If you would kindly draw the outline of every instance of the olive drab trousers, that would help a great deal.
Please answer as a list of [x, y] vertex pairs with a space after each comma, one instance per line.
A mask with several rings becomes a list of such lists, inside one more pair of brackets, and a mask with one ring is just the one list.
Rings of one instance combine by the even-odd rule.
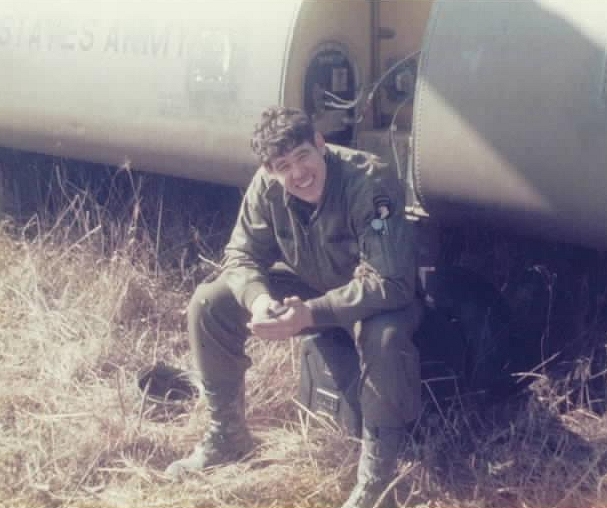
[[[411, 339], [420, 322], [423, 311], [421, 303], [416, 301], [406, 308], [380, 313], [356, 323], [349, 332], [355, 342], [361, 369], [359, 396], [364, 425], [368, 427], [398, 427], [418, 417], [421, 410], [421, 380], [419, 352]], [[188, 330], [192, 349], [212, 412], [215, 406], [228, 403], [237, 397], [244, 382], [245, 371], [251, 366], [251, 360], [245, 353], [245, 343], [249, 333], [246, 324], [250, 318], [250, 313], [237, 302], [222, 275], [213, 281], [200, 284], [193, 295], [188, 308]], [[303, 300], [319, 294], [304, 284], [291, 272], [272, 272], [270, 279], [270, 290], [274, 298], [281, 300], [286, 296], [299, 295]]]

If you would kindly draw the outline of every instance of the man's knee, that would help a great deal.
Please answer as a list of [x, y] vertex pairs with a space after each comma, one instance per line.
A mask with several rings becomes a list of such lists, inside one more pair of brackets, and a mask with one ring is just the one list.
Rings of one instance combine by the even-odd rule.
[[224, 277], [221, 276], [211, 282], [203, 283], [199, 284], [190, 300], [187, 309], [188, 327], [193, 327], [208, 326], [213, 328], [218, 325], [222, 327], [226, 326], [230, 328], [243, 326], [247, 318], [247, 311], [238, 304], [231, 290], [225, 281]]
[[208, 301], [208, 297], [213, 295], [209, 295], [208, 284], [203, 283], [198, 285], [191, 298], [188, 305], [187, 310], [188, 321], [198, 321], [203, 313], [204, 308]]
[[422, 304], [416, 301], [408, 308], [395, 311], [380, 313], [370, 317], [361, 322], [357, 341], [361, 351], [381, 356], [390, 355], [403, 349], [414, 347], [412, 339], [414, 333], [420, 325], [423, 312]]

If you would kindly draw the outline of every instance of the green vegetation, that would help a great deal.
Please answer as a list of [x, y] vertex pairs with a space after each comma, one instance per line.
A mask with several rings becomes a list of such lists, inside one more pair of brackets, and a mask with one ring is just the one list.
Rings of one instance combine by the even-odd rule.
[[[144, 400], [136, 385], [137, 371], [159, 359], [187, 369], [190, 365], [184, 311], [194, 285], [212, 271], [212, 259], [201, 259], [195, 270], [158, 263], [158, 239], [142, 228], [136, 199], [127, 218], [112, 223], [102, 208], [91, 205], [90, 195], [70, 199], [49, 224], [37, 218], [22, 226], [5, 221], [0, 231], [0, 507], [82, 507], [313, 508], [338, 507], [353, 486], [358, 444], [329, 423], [312, 417], [296, 404], [299, 361], [298, 342], [268, 343], [252, 338], [247, 348], [255, 363], [247, 378], [248, 417], [259, 444], [253, 457], [245, 462], [195, 475], [178, 484], [169, 482], [161, 473], [167, 464], [190, 451], [205, 427], [204, 400], [164, 406]], [[398, 500], [402, 507], [493, 507], [607, 507], [607, 426], [603, 417], [572, 401], [582, 388], [556, 387], [539, 373], [529, 397], [480, 413], [459, 403], [440, 411], [430, 406], [404, 453], [398, 483]]]

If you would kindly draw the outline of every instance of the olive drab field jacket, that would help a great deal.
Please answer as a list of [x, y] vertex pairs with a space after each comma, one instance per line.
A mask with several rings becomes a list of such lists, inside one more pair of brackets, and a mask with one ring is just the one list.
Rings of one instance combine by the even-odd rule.
[[327, 177], [320, 203], [306, 214], [304, 208], [312, 206], [284, 192], [283, 187], [262, 167], [256, 173], [245, 194], [233, 232], [227, 245], [222, 265], [230, 287], [240, 304], [249, 309], [255, 297], [262, 293], [268, 293], [268, 270], [276, 262], [283, 261], [307, 284], [321, 293], [319, 297], [308, 300], [316, 326], [340, 326], [348, 328], [355, 322], [380, 312], [405, 307], [415, 298], [417, 270], [414, 225], [404, 217], [404, 193], [393, 173], [373, 156], [364, 158], [364, 163], [360, 164], [361, 153], [349, 157], [327, 149]]

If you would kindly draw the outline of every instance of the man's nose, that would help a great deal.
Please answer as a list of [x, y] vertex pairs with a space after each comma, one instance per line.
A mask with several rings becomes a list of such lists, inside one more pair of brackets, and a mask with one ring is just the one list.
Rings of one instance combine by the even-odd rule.
[[302, 163], [298, 162], [294, 162], [293, 165], [292, 170], [292, 174], [293, 178], [297, 179], [302, 177], [304, 173], [304, 168]]

